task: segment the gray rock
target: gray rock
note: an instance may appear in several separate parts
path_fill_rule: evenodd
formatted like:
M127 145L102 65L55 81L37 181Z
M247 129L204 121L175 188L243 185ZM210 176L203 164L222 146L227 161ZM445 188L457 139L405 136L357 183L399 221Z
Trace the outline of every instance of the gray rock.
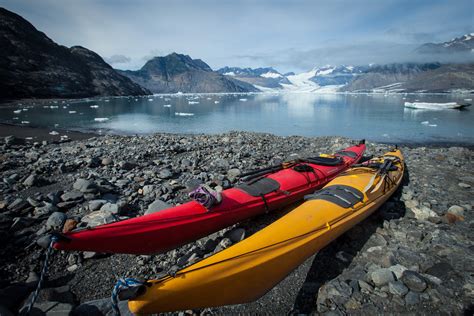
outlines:
M235 179L241 175L241 173L240 169L234 168L233 169L229 169L227 172L227 177L228 177L230 181L235 181Z
M10 210L19 211L17 210L22 210L28 207L29 205L29 203L21 198L18 198L13 201L13 202L9 204L7 208Z
M173 174L171 170L167 169L163 169L158 173L158 177L162 179L169 179L173 177Z
M100 211L111 214L118 214L122 213L125 208L126 208L126 204L124 202L120 201L116 202L118 203L107 203L101 206Z
M403 272L401 279L401 280L409 289L415 292L423 292L427 287L427 285L423 277L418 273L414 271L407 270Z
M23 182L23 185L28 186L30 187L35 185L38 184L39 180L37 176L38 175L32 174L26 178Z
M154 185L145 185L142 190L143 190L143 195L148 195L154 191L155 187Z
M98 210L100 211L95 211L88 214L81 219L81 221L87 224L87 226L92 227L113 222L117 219L116 218L112 213L102 211Z
M172 207L171 205L165 202L158 199L157 199L149 205L145 213L145 215L150 214L164 210L169 208Z
M51 242L51 235L44 235L39 238L38 238L36 242L40 247L44 248L48 248Z
M50 203L44 202L44 205L35 209L34 212L35 216L39 216L48 215L58 211L58 208L54 205Z
M397 279L400 279L402 276L404 271L408 270L407 269L406 267L400 264L396 264L388 268L389 270L393 272Z
M420 302L420 298L419 294L411 291L410 291L406 294L405 299L406 306L407 305L414 305L419 303Z
M73 189L77 191L79 191L83 193L95 193L98 191L98 187L97 186L93 181L85 179L80 178L78 179L77 179L73 185Z
M214 251L214 250L218 244L218 243L215 239L211 238L207 240L206 241L203 246L205 253L209 253Z
M392 281L394 282L389 282L388 287L389 285L389 291L391 294L403 297L409 291L408 289L402 282L398 281Z
M137 164L131 162L123 161L119 163L120 168L123 170L131 170L136 167L137 167Z
M462 183L458 183L458 186L464 189L468 189L471 188L471 185L464 183L460 182Z
M233 243L236 243L244 239L245 237L246 232L245 229L241 228L235 228L225 234Z
M61 195L61 200L66 202L75 200L79 200L83 198L83 193L82 193L78 191L69 191L71 192L67 192Z
M379 287L384 285L395 280L392 271L386 268L382 268L374 271L370 274L371 279L376 286Z
M464 211L466 210L462 207L457 205L452 205L448 210L447 212L452 214L460 216L464 216Z
M97 300L85 302L81 304L74 309L74 315L102 316L107 315L105 316L110 316L114 315L110 298L105 298ZM128 301L119 301L118 307L121 315L126 316L133 316L133 314L129 311L128 306Z
M96 211L100 209L107 201L105 200L93 200L89 201L88 207L90 211Z
M46 229L51 230L62 230L64 224L67 218L67 215L61 212L53 212L49 217L46 223Z
M102 164L102 165L106 166L111 164L112 163L112 159L108 157L104 157L101 162Z
M84 251L83 254L83 258L86 259L90 259L94 258L98 256L98 253L96 252L88 251Z
M57 316L61 316L68 315L72 312L73 308L72 304L56 302L41 302L43 303L38 303L34 305L33 309L31 311L31 315L37 316L38 315Z

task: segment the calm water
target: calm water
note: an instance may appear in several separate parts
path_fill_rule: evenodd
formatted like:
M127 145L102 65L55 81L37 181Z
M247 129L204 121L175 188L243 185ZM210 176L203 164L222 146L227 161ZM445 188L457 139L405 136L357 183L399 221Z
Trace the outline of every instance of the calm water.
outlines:
M144 134L158 132L185 133L218 133L233 130L267 132L279 135L300 135L309 136L338 135L387 142L439 142L474 143L474 106L470 109L462 111L456 110L430 111L403 108L404 101L444 102L459 101L473 97L466 95L387 95L303 94L287 94L213 95L164 95L149 97L130 97L75 100L53 103L46 105L25 107L21 105L0 108L0 121L33 126L49 127L51 130L65 128L81 130L93 130L105 133L132 134Z

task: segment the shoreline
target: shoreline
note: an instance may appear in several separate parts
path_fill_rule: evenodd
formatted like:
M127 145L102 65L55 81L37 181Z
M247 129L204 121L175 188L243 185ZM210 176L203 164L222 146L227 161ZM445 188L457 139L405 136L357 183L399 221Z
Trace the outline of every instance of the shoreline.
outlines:
M230 133L246 133L268 135L279 137L301 137L310 138L331 137L335 138L339 137L344 138L344 136L331 135L321 136L308 136L294 135L282 136L271 133L244 131L229 131L221 133L214 133L210 134L202 133L173 133L163 132L144 134L124 134L109 132L105 129L101 129L102 133L87 130L83 131L57 128L17 125L19 124L3 123L0 122L0 137L12 136L30 141L60 141L60 135L67 135L69 140L84 140L95 137L111 136L122 137L144 137L156 135L168 135L197 136L202 135L217 136ZM474 149L474 143L438 141L418 142L384 142L367 139L367 141L383 145L392 146L398 146L410 148L424 147L431 148L437 148L460 147L470 149ZM52 135L48 134L53 130L59 132L59 135ZM25 139L32 136L32 140Z

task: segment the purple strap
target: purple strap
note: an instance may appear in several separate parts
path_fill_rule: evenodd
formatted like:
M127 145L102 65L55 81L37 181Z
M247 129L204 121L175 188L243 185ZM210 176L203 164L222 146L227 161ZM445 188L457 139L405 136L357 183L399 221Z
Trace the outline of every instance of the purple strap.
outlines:
M199 187L189 193L189 196L196 201L207 208L209 208L215 204L216 204L218 200L217 196L218 192L208 190L205 186L200 185Z

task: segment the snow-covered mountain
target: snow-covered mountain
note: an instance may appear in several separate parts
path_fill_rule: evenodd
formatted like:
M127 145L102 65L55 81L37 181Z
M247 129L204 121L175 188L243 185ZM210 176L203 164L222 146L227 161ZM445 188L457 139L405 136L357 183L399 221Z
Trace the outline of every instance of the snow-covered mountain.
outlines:
M470 33L462 36L458 38L454 38L449 41L441 43L427 43L422 45L416 49L417 53L425 54L429 54L464 53L470 53L474 55L474 33Z
M223 75L227 76L232 77L241 81L249 83L253 85L260 90L265 91L268 89L283 89L282 84L289 84L288 79L282 74L273 68L269 67L251 69L253 68L228 67L224 67L216 71Z

